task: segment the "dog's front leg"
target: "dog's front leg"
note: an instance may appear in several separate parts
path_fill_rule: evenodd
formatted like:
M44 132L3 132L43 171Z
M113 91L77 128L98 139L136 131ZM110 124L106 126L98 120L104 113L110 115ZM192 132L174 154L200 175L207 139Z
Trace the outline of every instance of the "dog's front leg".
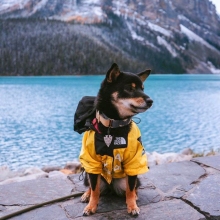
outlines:
M137 175L135 176L127 176L126 181L126 199L127 209L128 213L132 215L133 216L137 216L139 214L140 210L137 205L136 202L137 194L136 196L136 191L135 187L137 182Z
M90 199L88 204L85 208L82 215L87 216L91 214L96 212L97 206L99 201L100 191L100 175L96 174L89 174L89 179L91 191Z

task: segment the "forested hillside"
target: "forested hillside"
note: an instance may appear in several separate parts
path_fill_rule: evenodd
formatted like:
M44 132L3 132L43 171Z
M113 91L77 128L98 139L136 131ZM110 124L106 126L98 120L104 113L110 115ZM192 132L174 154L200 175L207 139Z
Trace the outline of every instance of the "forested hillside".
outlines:
M88 38L86 34L87 31L91 32L92 28L86 27L82 29L78 26L56 21L21 20L1 21L0 48L0 69L1 75L58 75L63 74L67 75L78 74L102 74L105 69L104 67L109 66L112 61L117 60L125 66L132 67L132 60L125 56L118 50L112 51L106 46L99 43L94 39Z
M164 51L160 54L135 42L127 32L127 30L122 28L124 22L119 19L115 19L113 24L82 25L78 24L56 21L33 19L10 19L0 21L0 75L60 75L89 74L104 74L112 62L118 62L122 70L139 71L146 68L153 68L153 72L158 72L162 73L171 72L181 73L185 72L179 61L171 59L168 52ZM114 33L111 27L114 26Z

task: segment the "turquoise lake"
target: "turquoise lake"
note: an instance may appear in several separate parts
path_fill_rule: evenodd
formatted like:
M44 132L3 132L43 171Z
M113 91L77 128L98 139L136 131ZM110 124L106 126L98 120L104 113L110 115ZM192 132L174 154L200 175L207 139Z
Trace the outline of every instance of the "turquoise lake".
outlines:
M64 165L67 161L71 161L77 158L81 147L81 140L82 136L73 131L73 119L75 110L79 100L86 95L96 95L104 76L59 76L55 77L0 77L0 166L6 165L13 169L35 166L41 167L45 165ZM154 100L154 104L151 109L144 113L137 115L141 120L139 126L142 133L142 140L147 152L156 151L160 153L171 152L179 152L186 148L190 148L197 152L207 151L220 148L220 75L187 75L151 75L145 83L145 92Z

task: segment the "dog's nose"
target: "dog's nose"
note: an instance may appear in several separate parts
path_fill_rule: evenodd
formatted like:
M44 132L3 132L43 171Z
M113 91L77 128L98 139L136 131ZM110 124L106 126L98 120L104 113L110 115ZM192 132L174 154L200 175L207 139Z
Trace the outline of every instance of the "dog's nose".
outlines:
M153 100L149 98L146 99L147 106L151 107L153 103Z

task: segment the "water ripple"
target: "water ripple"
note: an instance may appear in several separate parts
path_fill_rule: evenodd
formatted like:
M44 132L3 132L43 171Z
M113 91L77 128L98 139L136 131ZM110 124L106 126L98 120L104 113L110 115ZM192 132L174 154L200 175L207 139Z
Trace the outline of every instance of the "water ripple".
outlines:
M73 132L73 115L79 100L85 95L96 95L101 81L105 76L83 76L79 77L0 77L0 166L7 165L13 169L24 167L50 165L63 165L67 162L77 158L81 147L81 141L82 135ZM141 130L143 143L148 152L157 151L161 153L168 152L178 152L185 148L189 147L198 152L220 148L220 75L152 75L145 84L145 91L154 101L153 107L148 111L137 116L143 121L139 124Z

